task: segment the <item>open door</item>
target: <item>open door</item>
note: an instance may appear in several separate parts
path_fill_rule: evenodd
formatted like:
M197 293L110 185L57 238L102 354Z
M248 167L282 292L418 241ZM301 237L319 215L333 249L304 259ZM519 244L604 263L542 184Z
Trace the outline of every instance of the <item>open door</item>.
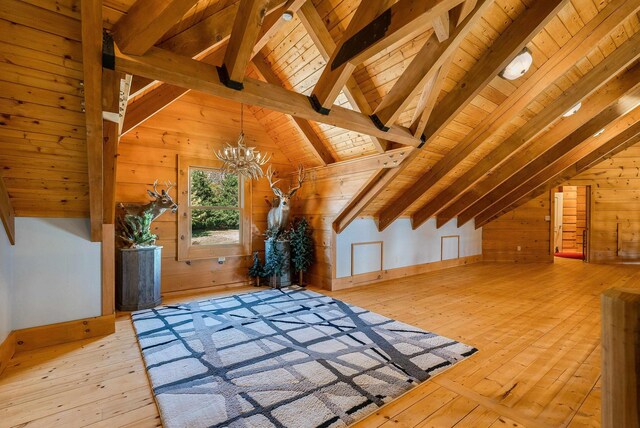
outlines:
M563 233L563 204L564 198L562 192L555 192L554 197L554 252L562 252Z

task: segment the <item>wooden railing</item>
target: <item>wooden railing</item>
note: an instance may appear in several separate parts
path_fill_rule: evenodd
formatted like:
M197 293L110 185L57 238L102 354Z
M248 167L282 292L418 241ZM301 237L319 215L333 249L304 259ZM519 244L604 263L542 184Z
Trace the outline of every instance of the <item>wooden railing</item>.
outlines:
M640 428L640 290L620 289L611 289L604 292L601 298L602 314L602 428Z

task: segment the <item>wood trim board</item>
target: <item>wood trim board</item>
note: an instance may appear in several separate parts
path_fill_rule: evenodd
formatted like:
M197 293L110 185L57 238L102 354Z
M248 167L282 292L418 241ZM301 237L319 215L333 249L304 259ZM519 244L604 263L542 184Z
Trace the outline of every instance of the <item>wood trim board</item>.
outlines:
M0 345L0 376L7 366L9 361L13 356L15 354L16 346L15 332L10 332L8 336L5 339Z
M460 235L444 235L446 236L441 236L441 254L440 252L441 257L441 261L444 261L443 257L444 251L444 240L447 239L457 238L457 255L456 259L460 259ZM449 260L453 260L451 259L446 259Z

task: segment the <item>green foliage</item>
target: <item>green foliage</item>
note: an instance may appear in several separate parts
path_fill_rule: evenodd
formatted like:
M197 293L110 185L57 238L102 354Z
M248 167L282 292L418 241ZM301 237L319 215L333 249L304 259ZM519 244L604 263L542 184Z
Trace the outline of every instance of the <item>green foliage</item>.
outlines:
M292 262L295 270L299 272L306 272L313 263L314 261L314 244L309 223L305 218L300 218L295 220L291 229L289 236L291 246Z
M191 206L238 206L239 200L239 183L238 176L233 174L223 174L216 171L192 170L191 175ZM192 228L194 235L198 236L198 231L211 230L234 230L240 228L240 218L239 211L233 210L216 210L194 209L192 212Z
M276 241L274 241L270 251L265 263L263 272L265 277L272 277L272 280L283 274L284 265L285 263L284 254L278 246Z
M148 211L139 216L130 214L126 214L124 217L119 219L121 228L120 238L130 246L134 248L154 245L157 238L157 236L151 233L151 223L153 219L153 214Z
M255 278L264 277L264 269L261 263L258 252L254 252L253 257L253 263L251 267L249 268L248 273L251 278Z

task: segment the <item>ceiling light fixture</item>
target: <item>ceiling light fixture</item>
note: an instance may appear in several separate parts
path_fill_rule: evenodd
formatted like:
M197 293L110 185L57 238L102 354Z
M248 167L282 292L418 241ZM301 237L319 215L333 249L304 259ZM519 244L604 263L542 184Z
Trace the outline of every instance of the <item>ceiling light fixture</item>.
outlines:
M580 109L582 105L581 102L578 102L577 104L572 107L566 112L561 116L565 117L569 117L577 113Z
M499 73L499 76L505 79L510 80L516 80L527 72L533 63L533 59L531 51L526 47Z
M282 13L282 19L287 22L292 20L294 15L292 11L288 10Z
M594 134L593 137L597 137L604 133L605 129L606 128L603 128L601 129Z
M243 104L241 104L241 121L240 119L241 129L240 134L236 142L236 146L227 143L226 147L215 152L217 158L223 162L223 172L228 173L235 174L243 176L248 179L260 179L264 174L262 169L262 165L269 161L270 157L262 154L253 147L247 147L244 142L243 121Z

